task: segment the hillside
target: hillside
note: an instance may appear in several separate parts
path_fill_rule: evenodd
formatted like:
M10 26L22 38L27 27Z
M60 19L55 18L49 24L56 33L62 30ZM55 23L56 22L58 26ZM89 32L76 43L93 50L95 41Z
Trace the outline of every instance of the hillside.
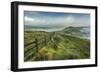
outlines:
M34 52L36 49L29 51L34 53L31 57L30 59L26 60L27 61L36 61L51 60L63 60L67 59L65 60L74 59L86 59L90 58L90 41L86 39L83 39L75 37L68 35L66 35L62 33L62 34L58 32L54 32L50 41L47 42L46 45L42 46L44 47L39 48L39 51L35 53ZM47 33L44 34L48 35L51 34L47 32ZM34 35L35 33L33 34L33 32L29 32L32 33L31 35ZM44 32L42 32L43 35ZM40 33L39 31L38 33ZM27 53L26 55L28 55Z
M71 27L67 27L63 30L59 32L61 32L65 34L74 36L82 38L89 39L90 37L90 27L86 26L81 27L83 26L79 27L75 27L69 26Z

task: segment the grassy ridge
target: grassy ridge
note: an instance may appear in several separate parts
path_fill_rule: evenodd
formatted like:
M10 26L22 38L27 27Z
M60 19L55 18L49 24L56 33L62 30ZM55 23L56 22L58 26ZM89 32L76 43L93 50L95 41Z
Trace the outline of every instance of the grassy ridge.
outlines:
M86 39L82 39L75 37L70 36L58 33L55 33L52 37L52 38L47 44L47 45L40 49L39 52L38 52L31 58L33 59L29 61L34 61L49 60L57 60L72 59L86 59L90 58L90 41ZM27 38L33 39L34 41L34 38L37 38L41 37L45 35L49 35L49 33L45 32L25 32L25 39L25 43L30 42L29 39L26 39ZM33 38L33 36L37 36L35 37ZM36 34L38 33L41 35ZM31 36L28 35L31 34ZM33 52L32 50L31 52Z

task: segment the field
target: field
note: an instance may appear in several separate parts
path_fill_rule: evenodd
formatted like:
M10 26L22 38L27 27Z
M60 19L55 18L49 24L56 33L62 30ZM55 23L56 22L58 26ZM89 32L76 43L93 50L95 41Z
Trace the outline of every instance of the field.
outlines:
M25 31L24 34L24 49L25 47L24 52L24 61L41 61L45 60L43 61L48 60L63 60L67 59L65 60L74 59L86 59L90 58L90 42L89 40L76 37L75 37L68 35L63 34L65 33L56 32L52 32L36 31Z

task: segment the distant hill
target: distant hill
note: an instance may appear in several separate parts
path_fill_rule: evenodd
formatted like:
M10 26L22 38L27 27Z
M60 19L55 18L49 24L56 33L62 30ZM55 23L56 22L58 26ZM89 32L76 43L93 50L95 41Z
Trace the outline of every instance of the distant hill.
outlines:
M86 26L77 27L69 26L71 27L67 27L60 32L62 32L66 34L76 36L80 37L89 38L90 34L90 27Z

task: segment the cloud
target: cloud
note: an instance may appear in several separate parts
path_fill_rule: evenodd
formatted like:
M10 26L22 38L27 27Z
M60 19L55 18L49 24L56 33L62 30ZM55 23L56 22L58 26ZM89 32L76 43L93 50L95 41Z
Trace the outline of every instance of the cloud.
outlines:
M32 18L25 16L25 21L32 22L36 21L34 20L36 19Z
M49 29L48 30L52 29L55 30L53 29L57 30L57 27L59 29L63 29L70 26L87 26L85 25L89 24L90 17L87 18L87 17L81 14L80 16L77 14L69 14L65 15L61 14L57 14L57 16L56 16L52 13L51 15L49 12L47 16L45 13L41 12L41 13L36 12L38 13L35 12L31 13L33 12L29 13L31 12L26 12L25 14L25 18L24 19L25 25L26 25L33 28L33 29L38 28L39 29L40 27L40 29L44 28L48 28L45 30Z
M25 16L24 21L25 21L25 25L37 26L41 26L42 25L43 27L43 24L46 24L46 20L45 19L33 18Z

